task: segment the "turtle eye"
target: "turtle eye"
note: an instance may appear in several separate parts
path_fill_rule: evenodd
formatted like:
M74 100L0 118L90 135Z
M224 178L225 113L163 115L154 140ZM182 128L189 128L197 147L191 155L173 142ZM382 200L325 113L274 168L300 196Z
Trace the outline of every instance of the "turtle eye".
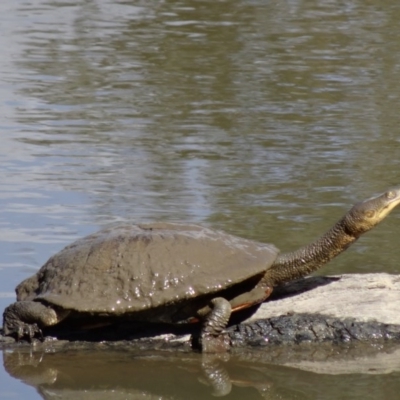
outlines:
M373 210L366 210L364 214L366 218L373 218L375 215L375 211Z
M387 193L386 191L386 196L385 196L388 200L393 199L396 195L397 194L393 191L388 191Z

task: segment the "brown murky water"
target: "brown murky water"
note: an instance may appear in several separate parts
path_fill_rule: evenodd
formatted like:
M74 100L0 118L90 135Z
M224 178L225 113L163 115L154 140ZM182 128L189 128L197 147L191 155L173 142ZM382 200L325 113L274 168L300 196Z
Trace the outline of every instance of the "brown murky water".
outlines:
M0 3L0 124L1 129L0 164L0 309L13 301L14 285L38 269L51 254L75 239L111 222L161 220L196 222L253 239L270 242L287 251L311 240L328 228L353 203L400 183L399 161L400 155L399 117L400 77L400 6L396 0L334 2L329 0L268 2L262 1L169 1L159 2L89 1L47 2L40 0L14 2L6 0ZM255 398L354 398L393 399L400 389L396 370L372 376L366 374L329 376L330 384L318 386L320 375L272 368L274 385L289 391L285 394L235 385L235 396L264 396ZM400 211L396 212L339 258L324 268L320 273L385 271L399 273ZM52 398L45 390L36 391L20 381L6 368L0 372L0 398ZM140 388L148 398L184 398L185 393L207 396L197 378L182 380L189 392L170 393L154 375L154 370L164 368L161 361L150 368L152 392ZM104 371L126 371L137 366L110 354ZM89 391L91 377L81 373L82 387ZM97 363L95 354L86 355L89 369ZM172 358L170 370L182 371L182 367ZM180 387L180 373L168 378ZM245 367L257 378L257 365ZM58 368L43 366L45 376ZM295 392L287 385L289 375ZM292 381L308 383L297 387ZM4 364L11 356L4 353ZM79 385L68 387L73 392Z

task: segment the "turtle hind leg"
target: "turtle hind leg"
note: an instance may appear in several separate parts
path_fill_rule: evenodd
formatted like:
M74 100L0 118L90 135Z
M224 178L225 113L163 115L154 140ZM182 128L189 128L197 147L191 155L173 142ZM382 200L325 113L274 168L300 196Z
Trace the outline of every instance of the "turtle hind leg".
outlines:
M222 297L218 297L211 300L210 304L211 310L205 315L200 335L200 344L202 352L209 353L226 352L230 347L230 340L224 331L229 321L232 309L229 301Z
M61 321L68 314L64 313L57 313L54 309L39 302L33 301L17 301L6 308L3 314L3 324L4 334L7 336L14 336L18 341L25 338L30 341L36 337L42 340L43 338L41 327L44 327L54 325Z

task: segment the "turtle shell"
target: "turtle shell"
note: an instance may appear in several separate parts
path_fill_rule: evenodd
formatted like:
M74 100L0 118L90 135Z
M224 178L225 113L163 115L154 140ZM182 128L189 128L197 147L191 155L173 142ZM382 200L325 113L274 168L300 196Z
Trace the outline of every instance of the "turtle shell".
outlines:
M51 304L80 312L118 314L141 311L161 306L180 302L200 296L219 292L254 276L260 275L271 266L279 252L273 245L255 242L196 225L189 225L166 223L127 225L105 229L76 241L51 257L35 275L22 282L16 289L18 300L44 300Z

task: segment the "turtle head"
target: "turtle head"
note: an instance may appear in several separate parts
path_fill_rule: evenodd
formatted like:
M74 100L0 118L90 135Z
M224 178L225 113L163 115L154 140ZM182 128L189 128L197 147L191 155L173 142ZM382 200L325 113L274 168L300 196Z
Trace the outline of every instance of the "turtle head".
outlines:
M400 188L395 189L391 189L380 195L376 196L354 205L344 217L342 222L343 222L346 232L354 237L358 237L371 229L384 219L396 206L400 204Z

